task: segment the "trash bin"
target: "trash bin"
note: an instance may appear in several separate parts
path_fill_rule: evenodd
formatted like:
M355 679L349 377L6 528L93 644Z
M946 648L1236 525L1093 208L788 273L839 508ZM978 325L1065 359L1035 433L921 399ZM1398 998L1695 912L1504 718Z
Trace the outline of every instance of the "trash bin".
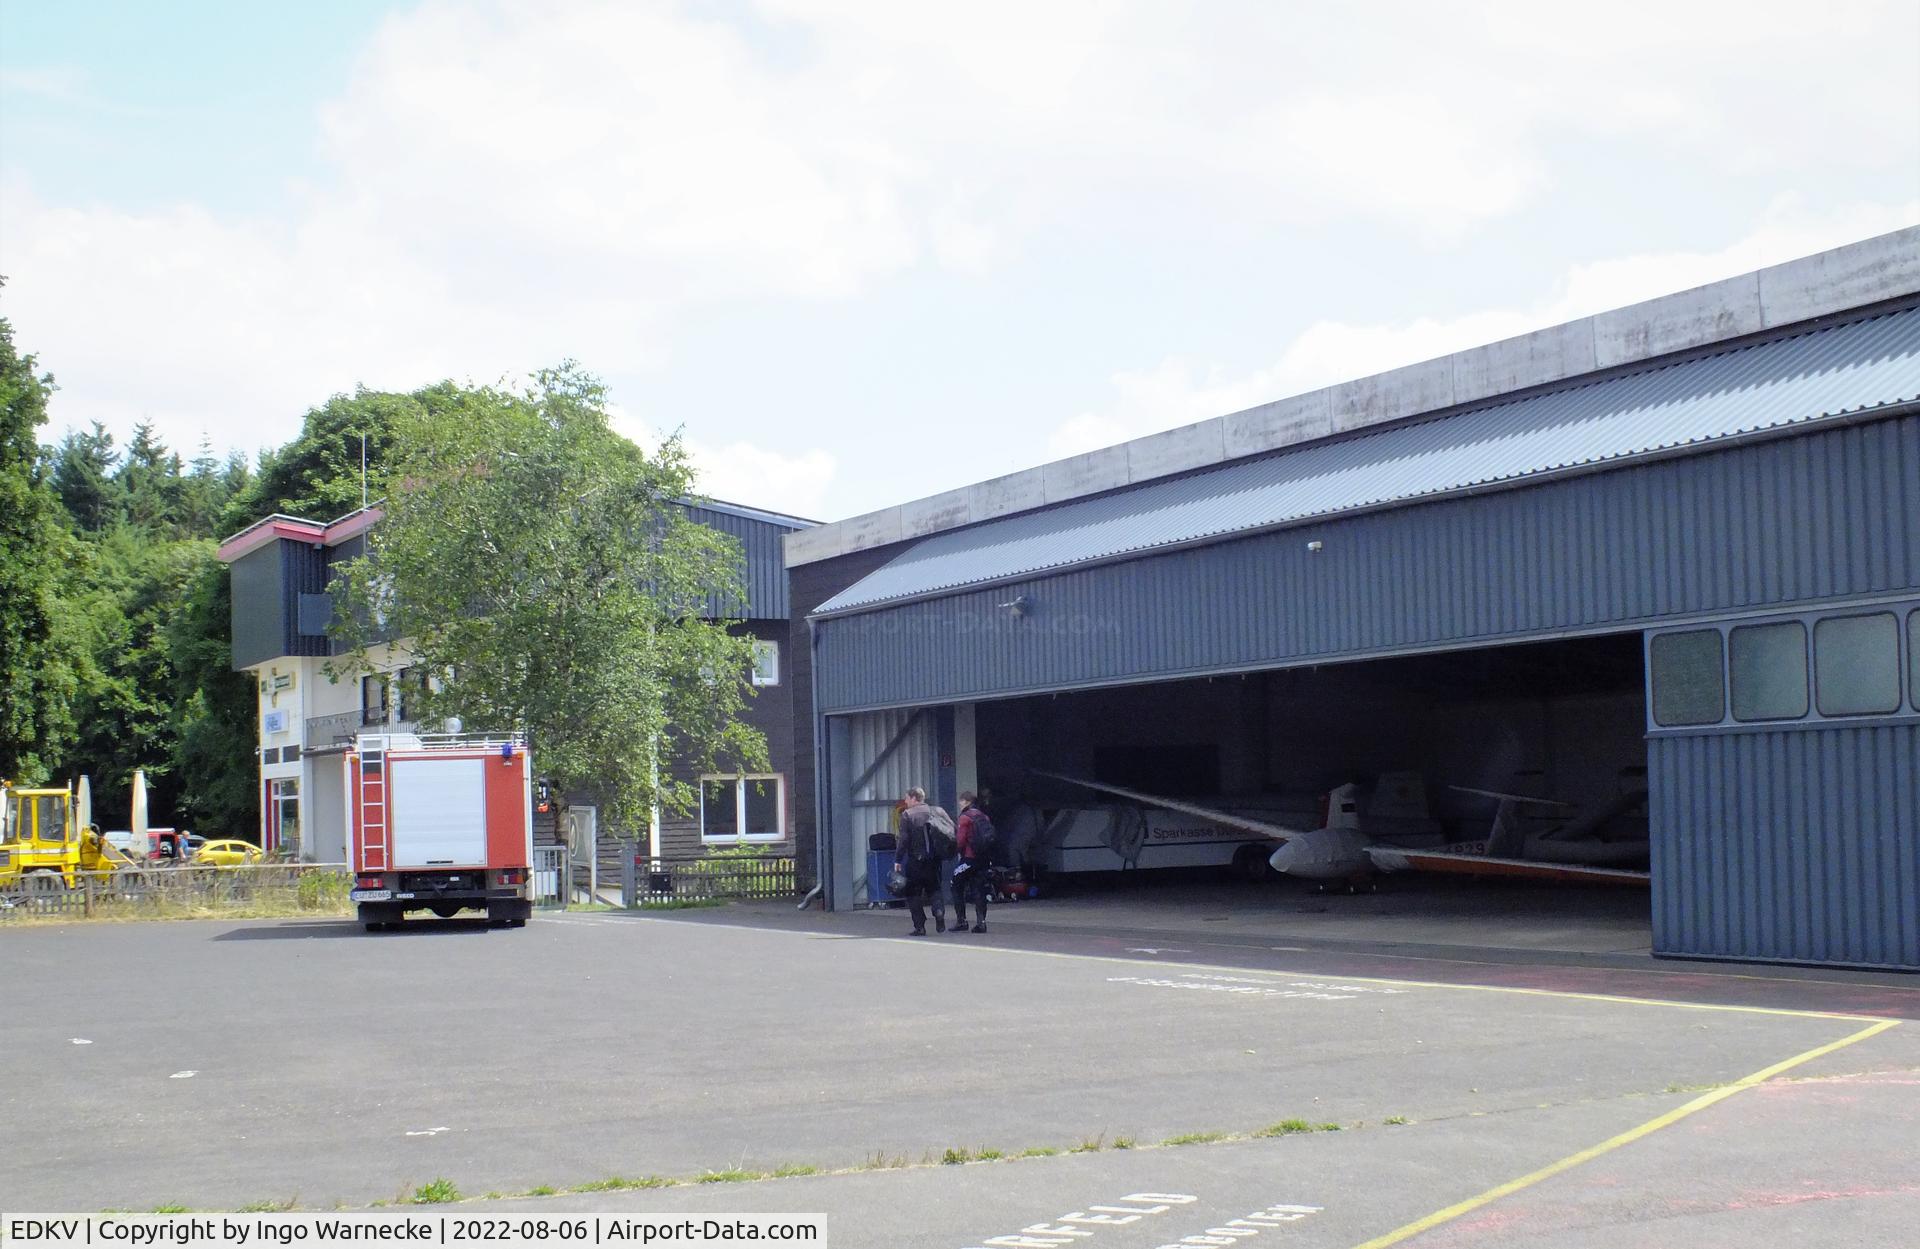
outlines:
M888 888L888 881L896 858L892 850L869 850L867 855L867 886L869 907L898 905L901 900Z

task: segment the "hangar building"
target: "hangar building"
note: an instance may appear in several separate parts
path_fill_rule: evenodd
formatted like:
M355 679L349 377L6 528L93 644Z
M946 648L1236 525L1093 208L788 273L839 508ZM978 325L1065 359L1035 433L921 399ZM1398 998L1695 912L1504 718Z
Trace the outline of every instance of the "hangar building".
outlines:
M1462 786L1549 796L1586 809L1642 800L1654 952L1660 955L1920 969L1920 226L1712 284L786 536L796 721L798 839L834 909L866 901L865 847L903 785L922 778L943 802L984 783L999 800L1061 805L1095 798L1041 772L1243 804L1414 775L1446 828L1468 833L1487 812Z

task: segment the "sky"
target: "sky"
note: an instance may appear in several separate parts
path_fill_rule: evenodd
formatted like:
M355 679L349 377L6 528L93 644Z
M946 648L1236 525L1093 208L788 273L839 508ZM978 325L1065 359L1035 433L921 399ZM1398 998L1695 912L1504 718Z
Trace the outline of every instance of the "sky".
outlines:
M0 310L57 383L48 440L98 420L122 439L143 419L182 452L270 449L296 436L303 412L342 391L512 379L571 358L608 382L619 428L645 445L678 430L712 496L821 519L843 517L1920 223L1920 5L1913 0L1589 5L1074 1L924 5L868 0L259 3L6 0L0 8Z

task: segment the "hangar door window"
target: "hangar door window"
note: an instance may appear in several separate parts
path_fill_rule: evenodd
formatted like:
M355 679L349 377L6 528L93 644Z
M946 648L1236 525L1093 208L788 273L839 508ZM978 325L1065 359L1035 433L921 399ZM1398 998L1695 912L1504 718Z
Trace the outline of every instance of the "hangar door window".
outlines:
M1886 714L1898 710L1900 701L1899 644L1897 618L1890 612L1822 619L1815 625L1814 642L1817 703L1820 714L1828 716Z
M1803 718L1809 709L1806 627L1799 620L1733 628L1729 641L1730 677L1732 712L1737 721L1755 721Z
M1920 710L1920 610L1916 610L1908 614L1909 701L1916 710Z
M1650 654L1653 717L1657 724L1666 727L1719 723L1724 715L1725 698L1722 635L1717 628L1656 635L1652 640Z

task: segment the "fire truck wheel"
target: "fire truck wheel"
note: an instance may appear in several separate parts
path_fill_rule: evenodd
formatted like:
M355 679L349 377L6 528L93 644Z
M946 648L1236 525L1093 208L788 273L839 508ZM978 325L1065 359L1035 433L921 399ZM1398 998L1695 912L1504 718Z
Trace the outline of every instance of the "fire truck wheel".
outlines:
M450 919L456 916L462 908L457 904L434 904L431 908L433 914L442 919Z

